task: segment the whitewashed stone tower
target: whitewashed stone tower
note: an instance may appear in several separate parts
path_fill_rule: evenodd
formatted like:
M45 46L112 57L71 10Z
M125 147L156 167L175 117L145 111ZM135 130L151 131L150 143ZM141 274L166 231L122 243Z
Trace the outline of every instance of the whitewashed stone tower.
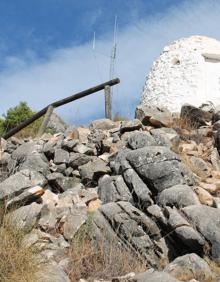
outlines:
M162 53L156 62L154 62L152 69L146 79L141 104L154 105L152 106L166 107L172 111L179 111L181 107L184 103L189 103L195 106L199 106L203 103L210 101L215 105L220 104L220 42L214 39L203 36L191 36L191 37L178 40L170 45L165 47Z

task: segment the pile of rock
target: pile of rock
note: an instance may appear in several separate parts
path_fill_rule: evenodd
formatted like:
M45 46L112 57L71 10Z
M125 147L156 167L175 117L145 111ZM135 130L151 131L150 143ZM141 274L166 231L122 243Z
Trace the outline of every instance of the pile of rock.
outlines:
M206 105L198 109L186 104L182 109L180 119L187 119L193 128L182 128L176 122L177 116L164 109L139 106L136 111L136 119L128 121L114 122L106 119L94 121L89 127L77 127L77 140L70 134L59 133L54 135L44 134L41 138L20 140L13 136L8 142L1 140L2 147L0 163L2 168L7 169L7 178L0 183L0 201L4 202L8 210L8 214L16 226L30 231L25 237L24 246L35 246L41 249L41 258L56 276L50 281L70 281L65 272L68 268L69 261L66 252L75 234L87 219L89 213L93 213L93 237L95 241L103 240L103 233L106 246L113 237L118 244L145 260L149 270L144 273L117 278L123 281L189 281L193 279L208 281L217 277L203 258L208 257L220 265L220 200L219 196L220 182L220 164L218 152L220 148L220 132L218 126L220 115L218 111Z

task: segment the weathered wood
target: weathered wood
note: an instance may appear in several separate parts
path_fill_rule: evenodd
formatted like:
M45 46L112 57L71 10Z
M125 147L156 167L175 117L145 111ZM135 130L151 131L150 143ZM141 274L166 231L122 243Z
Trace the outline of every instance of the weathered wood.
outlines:
M70 96L64 99L56 101L50 105L54 107L55 108L61 106L68 103L84 97L104 89L106 85L112 86L117 84L120 83L119 77L115 79L111 80L99 85L88 89L78 93ZM46 113L49 105L47 106L35 114L29 119L25 121L16 127L12 129L3 136L4 139L8 139L9 138L24 128L29 125L42 116Z
M111 93L111 87L108 85L106 85L104 89L105 93L105 117L109 119L112 119L112 108Z
M43 121L39 129L37 136L40 137L44 132L50 120L50 118L53 112L53 108L54 109L52 105L51 104L48 108Z

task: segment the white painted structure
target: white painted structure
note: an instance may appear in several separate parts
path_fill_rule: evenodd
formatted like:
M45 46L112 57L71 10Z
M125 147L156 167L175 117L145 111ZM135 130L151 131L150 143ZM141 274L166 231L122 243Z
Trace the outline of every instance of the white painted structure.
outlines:
M146 79L143 93L141 103L144 104L162 107L166 107L172 111L179 111L181 107L184 103L189 103L195 106L199 106L203 103L210 101L215 105L220 104L220 42L214 39L203 36L193 36L188 38L184 38L176 41L170 45L165 47L162 53L156 62L154 62L152 69Z

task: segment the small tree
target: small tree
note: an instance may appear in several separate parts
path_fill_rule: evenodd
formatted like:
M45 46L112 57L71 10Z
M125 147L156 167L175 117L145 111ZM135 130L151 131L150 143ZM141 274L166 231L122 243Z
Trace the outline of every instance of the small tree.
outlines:
M6 119L3 122L3 127L6 132L11 129L15 127L20 124L20 123L33 116L34 112L27 104L26 102L20 102L19 105L13 108L8 109L7 114L2 116ZM1 119L0 121L0 129L1 127Z

